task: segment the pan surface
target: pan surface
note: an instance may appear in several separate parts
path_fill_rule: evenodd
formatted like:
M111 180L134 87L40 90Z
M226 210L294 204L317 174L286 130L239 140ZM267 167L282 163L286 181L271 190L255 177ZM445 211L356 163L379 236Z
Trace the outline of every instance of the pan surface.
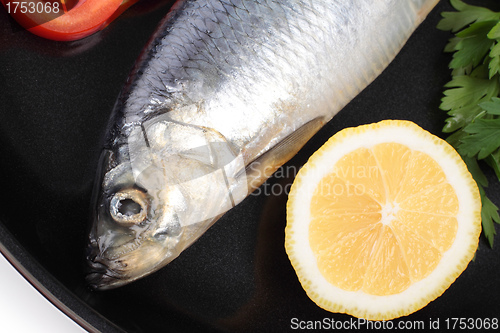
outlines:
M444 85L450 78L448 67L451 56L442 52L450 34L436 29L442 11L452 9L448 1L441 1L410 39L399 55L379 77L306 144L304 148L262 187L259 195L252 195L230 211L177 259L158 272L131 284L114 290L99 292L90 291L84 285L83 260L88 224L92 186L106 124L116 98L136 58L157 24L169 9L172 1L164 1L153 9L146 10L154 1L142 0L100 33L77 42L65 43L44 40L23 30L0 7L0 167L1 181L0 237L1 251L36 288L72 318L90 331L117 332L155 332L159 331L190 332L194 330L251 332L258 331L285 332L294 329L294 323L313 321L353 321L351 316L326 312L309 300L299 283L284 251L286 188L306 159L331 136L342 128L375 122L385 119L408 119L440 137L446 115L438 109ZM492 250L482 235L476 258L443 295L418 312L393 321L394 325L423 325L427 328L438 319L442 329L453 318L499 318L500 310L500 237ZM486 190L493 202L500 207L500 186L493 173L487 172L491 186ZM498 1L467 1L471 4L487 5L500 11Z

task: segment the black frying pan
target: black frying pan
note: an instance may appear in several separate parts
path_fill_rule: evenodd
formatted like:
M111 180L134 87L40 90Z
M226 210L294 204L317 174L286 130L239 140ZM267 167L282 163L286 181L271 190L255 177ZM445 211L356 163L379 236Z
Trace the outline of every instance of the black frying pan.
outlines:
M103 31L79 42L63 43L44 40L25 31L10 20L4 9L0 8L0 170L1 179L0 249L33 284L60 308L89 330L142 332L210 330L217 331L289 331L296 320L352 321L351 316L326 312L309 300L299 283L284 251L284 235L286 194L251 196L227 214L177 259L159 272L116 290L95 293L84 287L83 258L88 225L91 192L102 138L111 109L133 63L150 35L171 4L166 2L154 11L141 10L153 1L142 0ZM444 84L451 78L447 65L452 56L441 52L450 34L434 29L442 11L451 9L448 1L442 0L383 74L322 129L284 168L288 171L271 178L265 185L268 190L282 188L293 180L294 172L332 135L342 128L389 119L409 119L440 137L446 115L438 109ZM482 236L476 259L444 294L421 310L407 317L394 320L394 325L423 322L428 330L431 321L439 320L441 329L446 329L447 318L500 318L500 240L497 236L492 250ZM500 206L500 186L490 171L488 195ZM497 1L469 1L471 3L500 7Z

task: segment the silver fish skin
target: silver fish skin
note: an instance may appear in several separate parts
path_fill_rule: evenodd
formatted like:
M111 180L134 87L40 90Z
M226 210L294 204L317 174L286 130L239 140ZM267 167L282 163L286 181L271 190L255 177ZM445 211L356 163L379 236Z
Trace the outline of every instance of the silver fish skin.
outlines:
M196 240L221 216L263 183L277 168L294 156L307 140L382 72L438 0L187 0L176 2L145 47L117 101L111 119L95 187L95 202L87 259L90 271L86 278L91 286L98 289L114 288L138 279L165 266Z

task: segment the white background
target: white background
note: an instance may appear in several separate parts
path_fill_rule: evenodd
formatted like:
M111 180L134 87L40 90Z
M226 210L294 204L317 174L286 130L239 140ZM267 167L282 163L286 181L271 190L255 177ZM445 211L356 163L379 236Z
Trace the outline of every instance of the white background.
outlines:
M5 258L1 253L0 256L0 332L5 333L42 333L46 332L57 333L81 333L86 331L68 317L51 303L42 295L28 282L24 278Z

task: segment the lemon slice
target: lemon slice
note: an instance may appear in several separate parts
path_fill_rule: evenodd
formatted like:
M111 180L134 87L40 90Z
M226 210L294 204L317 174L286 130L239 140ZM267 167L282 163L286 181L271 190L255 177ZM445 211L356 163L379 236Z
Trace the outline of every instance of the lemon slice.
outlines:
M285 243L286 251L302 285L309 297L317 304L328 311L345 313L371 320L388 320L415 312L442 294L468 265L476 250L481 228L481 202L477 186L457 152L446 142L408 121L386 120L379 123L344 129L335 135L311 157L298 174L292 186L287 205L287 220Z

